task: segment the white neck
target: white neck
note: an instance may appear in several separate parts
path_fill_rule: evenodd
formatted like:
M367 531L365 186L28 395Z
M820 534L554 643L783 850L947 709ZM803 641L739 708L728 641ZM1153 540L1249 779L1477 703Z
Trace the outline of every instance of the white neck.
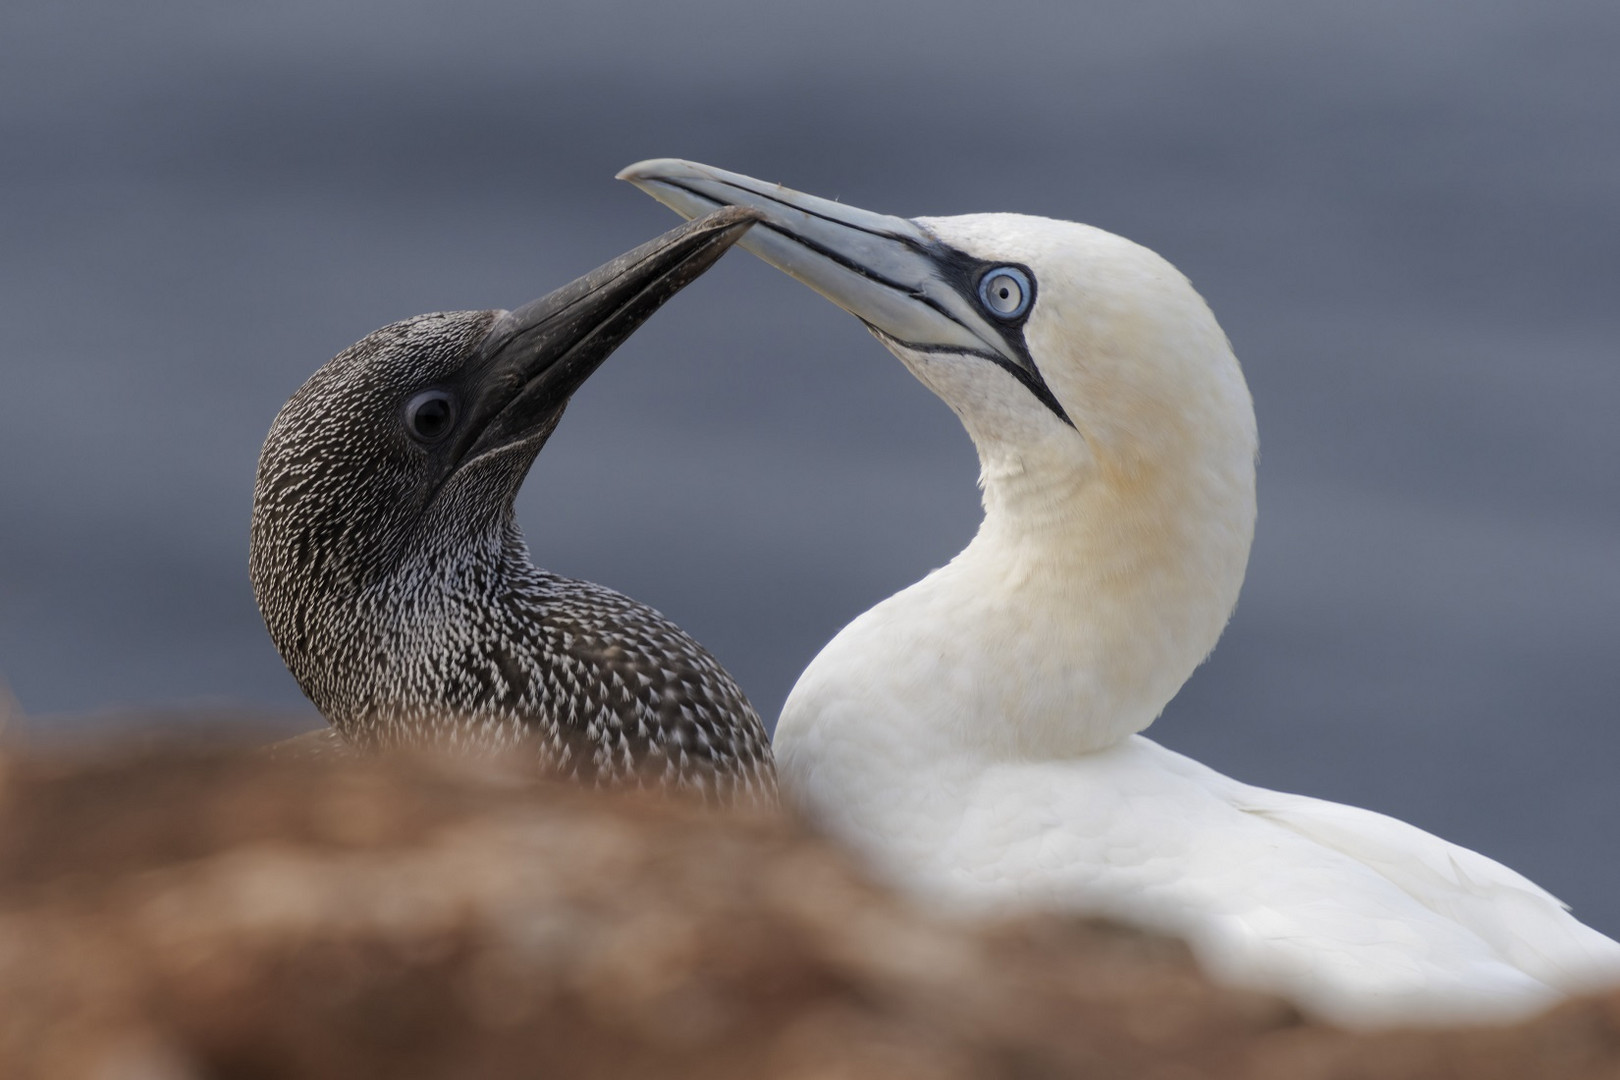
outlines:
M1004 441L1001 409L983 395L972 411L958 410L980 453L985 517L974 540L950 564L863 614L833 640L804 674L784 710L780 731L790 741L812 725L831 738L842 724L858 725L863 739L888 739L913 762L925 756L1002 760L1047 759L1088 753L1117 743L1150 724L1215 644L1235 604L1245 569L1255 518L1253 414L1240 381L1225 402L1154 428L1154 438L1136 446L1094 435L1088 441L1060 422L1020 428L1017 442ZM953 371L935 366L918 374L950 402ZM1024 393L1008 378L1008 395Z
M803 745L806 765L827 770L838 745L887 743L895 768L935 761L1046 760L1089 753L1117 744L1150 724L1215 644L1239 596L1255 521L1255 418L1240 367L1215 319L1184 277L1156 255L1117 237L1078 225L992 215L924 222L961 250L1030 265L1042 287L1023 332L1031 355L1072 424L1044 405L1013 375L981 357L888 344L907 367L957 413L979 451L985 518L973 542L947 566L858 617L810 664L784 709L777 737L790 772Z
M978 654L960 657L985 679L980 701L955 710L978 721L959 734L999 756L1050 758L1090 752L1116 743L1150 724L1215 644L1236 602L1250 545L1255 511L1251 450L1219 468L1195 448L1190 460L1138 462L1130 468L1032 469L982 443L985 518L975 539L951 564L917 587L937 598L946 593L961 613L950 622L958 647Z

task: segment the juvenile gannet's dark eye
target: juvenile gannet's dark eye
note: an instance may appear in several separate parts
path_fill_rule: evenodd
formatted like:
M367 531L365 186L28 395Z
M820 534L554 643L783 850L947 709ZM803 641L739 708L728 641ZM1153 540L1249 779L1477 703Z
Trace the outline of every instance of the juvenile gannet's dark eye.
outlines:
M414 396L407 405L405 411L405 426L410 435L418 441L427 444L436 442L449 432L456 418L455 400L449 393L442 390L428 390Z
M1029 280L1026 274L1018 268L1008 266L994 268L986 272L980 280L979 293L981 301L990 312L999 318L1010 319L1020 317L1027 311L1032 294Z

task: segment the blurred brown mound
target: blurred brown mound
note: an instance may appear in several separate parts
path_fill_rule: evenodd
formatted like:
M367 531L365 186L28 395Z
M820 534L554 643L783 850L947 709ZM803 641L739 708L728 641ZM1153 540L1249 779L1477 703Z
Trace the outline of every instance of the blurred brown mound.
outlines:
M1209 986L1175 943L1098 924L1046 919L968 929L919 911L866 882L841 854L794 824L772 817L716 814L678 803L535 785L452 763L288 760L236 752L191 750L48 760L0 759L0 1078L120 1078L781 1077L1620 1077L1620 996L1575 1003L1522 1028L1355 1037L1303 1022L1279 1001Z

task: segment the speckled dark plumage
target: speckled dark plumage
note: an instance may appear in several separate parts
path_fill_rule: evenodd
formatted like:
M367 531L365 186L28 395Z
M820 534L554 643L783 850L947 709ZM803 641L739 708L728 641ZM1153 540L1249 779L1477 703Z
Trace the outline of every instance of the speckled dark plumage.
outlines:
M306 694L349 743L368 748L433 743L468 749L532 748L544 769L590 783L660 785L691 790L716 803L775 800L775 780L768 735L742 691L706 650L658 612L609 589L535 568L514 519L513 502L528 468L560 418L570 385L551 406L537 409L527 402L540 376L493 370L491 358L507 314L487 311L422 315L378 330L327 363L291 398L273 424L260 459L253 512L250 569L259 605L275 643ZM405 403L426 387L457 394L483 429L437 447L421 447L404 428ZM603 357L686 280L677 280L603 350ZM569 287L577 298L604 287L589 276ZM526 420L512 436L514 401L522 397ZM504 434L491 447L486 433L500 425ZM565 296L561 308L573 313L578 301Z

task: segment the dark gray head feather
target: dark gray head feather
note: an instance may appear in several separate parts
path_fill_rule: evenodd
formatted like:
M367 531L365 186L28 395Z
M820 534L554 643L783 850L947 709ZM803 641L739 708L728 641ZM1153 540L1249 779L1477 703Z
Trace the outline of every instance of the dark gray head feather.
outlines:
M512 512L516 493L576 387L650 313L715 260L750 224L746 214L688 224L517 312L456 312L417 316L376 331L328 362L289 399L272 426L259 461L249 566L261 611L277 647L306 694L347 740L364 747L433 744L493 750L532 748L542 768L595 783L656 783L691 789L716 802L774 798L774 773L767 734L741 690L705 649L657 612L606 588L550 574L533 566ZM449 426L428 441L411 434L407 410L424 392L443 399Z

